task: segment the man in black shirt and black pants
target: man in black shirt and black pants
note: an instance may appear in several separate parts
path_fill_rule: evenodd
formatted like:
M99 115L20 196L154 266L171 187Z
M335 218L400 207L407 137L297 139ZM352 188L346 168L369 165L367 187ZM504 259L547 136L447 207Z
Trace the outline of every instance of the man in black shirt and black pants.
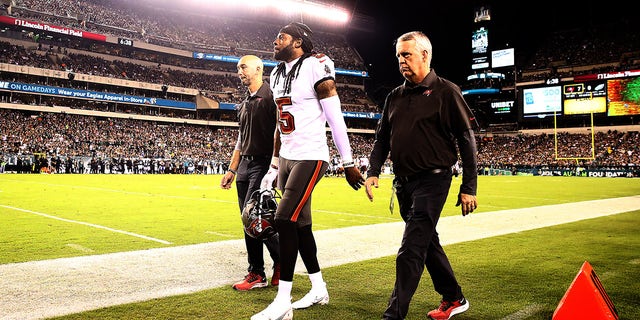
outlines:
M461 206L463 217L477 209L477 149L473 132L474 116L464 100L459 87L451 82L438 76L431 68L432 46L428 37L421 32L410 32L398 37L396 44L396 53L400 71L405 79L404 84L396 88L387 96L382 116L378 124L375 141L370 157L370 164L365 185L367 196L373 201L372 186L377 188L382 166L390 153L395 176L394 184L402 218L406 222L401 245L396 258L396 281L388 306L383 315L383 319L404 319L408 312L410 302L416 290L426 265L435 289L443 297L440 306L426 315L431 319L445 320L468 309L469 303L464 297L448 259L440 243L436 227L450 188L452 179L452 166L461 158L463 169L463 176L456 206Z
M259 57L251 55L245 55L237 63L238 74L242 83L248 87L248 97L238 106L239 126L238 139L227 171L221 181L221 188L230 189L235 176L239 205L241 213L254 192L260 189L261 180L269 169L273 147L274 132L277 121L277 110L269 84L263 81L264 65ZM244 291L269 285L264 271L263 244L265 244L274 262L274 270L271 280L272 287L279 285L280 270L279 236L277 234L265 240L258 240L244 233L249 265L247 274L243 280L233 284L234 289Z

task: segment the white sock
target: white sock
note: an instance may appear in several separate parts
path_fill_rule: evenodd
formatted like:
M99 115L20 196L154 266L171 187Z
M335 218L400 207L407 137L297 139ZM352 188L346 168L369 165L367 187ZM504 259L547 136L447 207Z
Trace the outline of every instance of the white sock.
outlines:
M286 281L280 280L278 287L278 292L276 297L273 301L278 300L282 301L291 302L292 281Z
M311 282L312 287L312 291L314 289L322 289L326 287L326 283L324 282L323 277L321 271L317 271L319 272L313 274L309 274L309 278Z

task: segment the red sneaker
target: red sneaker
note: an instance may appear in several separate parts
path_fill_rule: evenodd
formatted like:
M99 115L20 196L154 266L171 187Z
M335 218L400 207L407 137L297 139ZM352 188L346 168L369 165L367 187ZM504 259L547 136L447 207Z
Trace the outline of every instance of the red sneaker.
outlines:
M427 315L429 319L438 320L449 320L453 316L469 309L469 303L464 297L459 300L455 301L445 301L443 300L438 308L430 311Z
M252 272L248 273L243 280L235 283L232 285L233 289L241 291L247 291L256 288L266 287L268 285L267 282L266 277L260 275Z
M277 263L274 265L274 269L271 281L271 285L273 286L277 286L279 285L280 273L280 265L281 264Z

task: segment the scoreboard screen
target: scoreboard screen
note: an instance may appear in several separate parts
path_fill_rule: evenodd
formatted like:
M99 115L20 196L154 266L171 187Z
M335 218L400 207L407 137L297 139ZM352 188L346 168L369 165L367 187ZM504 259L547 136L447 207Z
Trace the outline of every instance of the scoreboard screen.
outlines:
M567 115L581 114L598 113L602 113L606 112L607 96L607 91L606 80L601 80L599 81L594 81L575 83L571 83L563 85L563 96L564 114Z
M473 70L489 69L490 65L490 58L488 50L489 47L488 34L489 36L488 29L484 27L481 27L473 31L471 44L472 50L472 64L471 66Z
M522 90L523 96L523 117L537 117L556 114L561 114L562 110L562 91L561 86L557 86L526 88Z
M613 79L607 80L607 92L609 103L608 116L616 116L635 115L640 114L640 77L632 77L634 78Z
M481 27L474 31L472 37L472 54L486 54L488 46L488 31L485 27Z
M515 52L514 48L508 48L510 49L495 50L491 52L491 62L492 68L497 68L511 66L515 66Z

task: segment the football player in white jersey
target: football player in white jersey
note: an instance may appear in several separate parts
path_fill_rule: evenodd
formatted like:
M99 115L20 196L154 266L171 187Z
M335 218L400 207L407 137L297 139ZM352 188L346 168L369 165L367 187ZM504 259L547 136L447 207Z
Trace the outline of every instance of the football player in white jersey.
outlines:
M312 32L305 24L294 22L282 27L274 41L274 58L281 62L271 71L270 84L279 113L277 128L275 132L274 151L270 170L262 180L261 189L271 189L276 178L282 197L276 210L275 225L280 236L281 276L277 296L267 308L253 316L252 320L292 319L294 309L302 309L317 304L323 305L329 303L329 297L316 254L317 248L312 230L311 207L311 193L327 169L330 159L327 137L326 124L330 126L333 139L342 159L347 181L353 189L357 190L365 183L361 173L354 164L351 149L336 87L334 63L329 57L313 52ZM292 303L291 290L298 251L307 270L311 284L311 290L302 298Z

